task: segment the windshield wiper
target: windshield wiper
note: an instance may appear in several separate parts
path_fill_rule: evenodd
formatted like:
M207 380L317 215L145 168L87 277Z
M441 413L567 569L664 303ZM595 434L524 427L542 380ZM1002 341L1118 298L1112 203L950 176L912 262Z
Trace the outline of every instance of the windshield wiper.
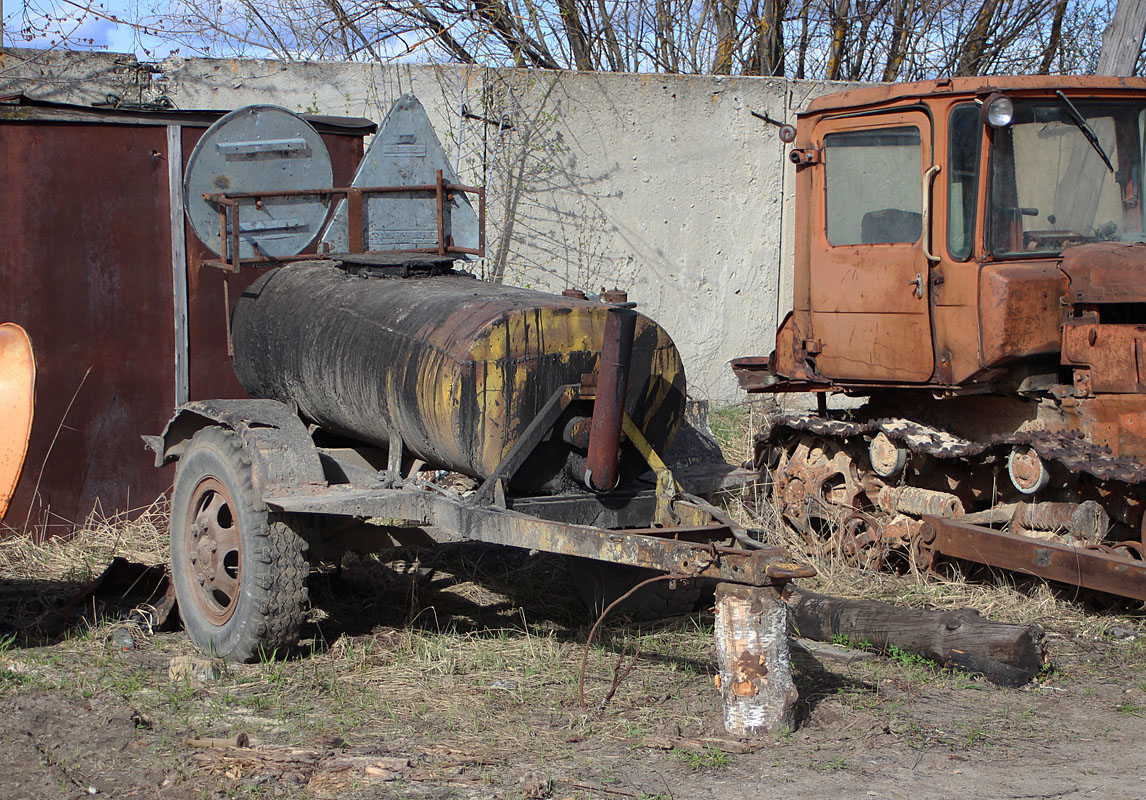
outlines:
M1071 120L1082 133L1105 163L1111 173L1115 171L1108 156L1102 147L1096 135L1082 115L1061 90L1055 90L1055 94L1062 100L1068 109Z

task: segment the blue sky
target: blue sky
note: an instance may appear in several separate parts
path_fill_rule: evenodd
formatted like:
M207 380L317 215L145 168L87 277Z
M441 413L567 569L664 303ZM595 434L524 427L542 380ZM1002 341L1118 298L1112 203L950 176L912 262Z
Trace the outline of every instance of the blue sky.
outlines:
M146 60L162 58L170 54L173 48L161 38L145 34L126 24L119 24L96 14L86 14L74 5L58 0L0 0L3 4L5 44L18 47L47 48L59 45L61 39L66 39L67 49L87 49L134 54ZM104 0L95 7L97 11L110 17L131 17L136 4L131 0ZM29 40L19 33L24 28L26 19L46 32ZM53 18L62 17L66 22L48 22L49 13ZM78 0L78 5L83 5L85 0Z

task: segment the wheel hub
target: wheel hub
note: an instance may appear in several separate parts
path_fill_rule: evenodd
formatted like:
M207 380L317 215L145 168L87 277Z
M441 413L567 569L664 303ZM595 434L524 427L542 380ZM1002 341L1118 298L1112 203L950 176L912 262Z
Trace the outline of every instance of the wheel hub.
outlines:
M204 477L193 491L185 526L187 566L192 579L194 600L199 609L217 626L226 623L234 613L240 596L242 564L238 521L235 514L236 506L231 494L221 481L213 477Z

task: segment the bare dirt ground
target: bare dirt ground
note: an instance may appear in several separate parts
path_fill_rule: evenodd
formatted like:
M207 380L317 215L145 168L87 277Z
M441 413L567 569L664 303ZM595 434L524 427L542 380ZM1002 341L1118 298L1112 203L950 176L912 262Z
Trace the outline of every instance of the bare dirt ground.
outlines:
M419 563L408 553L348 562L342 574L315 575L312 587L314 610L300 651L256 663L172 674L172 659L197 655L182 632L154 633L119 617L125 609L96 603L61 618L58 609L115 551L161 563L162 523L148 530L92 534L101 544L3 549L0 561L0 798L146 797L173 798L285 797L297 798L699 798L713 796L839 798L1146 798L1146 628L1140 616L1083 611L1039 591L1023 594L1007 588L921 586L913 577L859 577L836 569L806 586L840 594L862 588L866 595L916 605L974 605L993 618L1044 624L1053 668L1025 689L1004 689L930 665L841 650L833 658L794 653L800 720L795 730L754 742L717 741L693 750L692 738L724 738L708 614L638 627L613 618L589 651L585 682L588 711L578 704L578 678L589 624L558 559L477 546L452 546ZM622 650L639 646L639 657L609 703L603 704ZM247 734L248 748L206 747L192 739L231 738Z

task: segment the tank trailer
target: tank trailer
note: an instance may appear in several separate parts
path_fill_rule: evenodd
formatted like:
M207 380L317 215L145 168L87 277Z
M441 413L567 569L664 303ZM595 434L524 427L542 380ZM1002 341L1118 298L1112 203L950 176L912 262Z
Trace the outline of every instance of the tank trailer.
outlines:
M145 437L159 465L176 462L170 526L173 582L185 629L201 650L240 662L296 645L308 600L306 583L311 560L335 560L344 552L470 540L567 555L572 576L601 605L652 573L680 583L717 580L718 642L727 726L739 734L776 729L785 723L793 700L780 593L790 580L815 574L780 549L765 546L702 496L759 477L755 471L728 466L713 446L681 450L679 440L704 441L685 423L686 383L680 357L668 333L619 293L555 295L480 281L456 265L484 254L485 192L458 182L418 101L407 94L390 111L348 187L334 187L323 142L302 118L271 105L242 108L220 119L201 139L187 165L184 190L188 218L225 280L257 270L262 273L241 291L227 321L235 373L250 399L192 401L178 408L161 436ZM462 493L432 479L443 470L468 476L473 488ZM678 452L690 452L688 466L667 459Z

